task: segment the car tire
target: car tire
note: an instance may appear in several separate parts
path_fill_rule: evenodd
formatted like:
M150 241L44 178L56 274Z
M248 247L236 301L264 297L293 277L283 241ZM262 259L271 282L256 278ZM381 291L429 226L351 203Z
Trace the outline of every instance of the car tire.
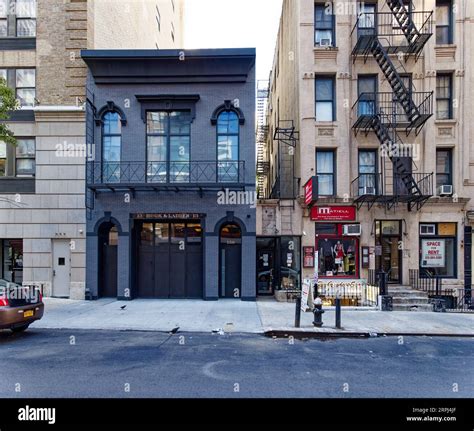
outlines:
M16 333L20 333L28 329L29 325L30 324L28 324L20 326L10 328L12 332Z

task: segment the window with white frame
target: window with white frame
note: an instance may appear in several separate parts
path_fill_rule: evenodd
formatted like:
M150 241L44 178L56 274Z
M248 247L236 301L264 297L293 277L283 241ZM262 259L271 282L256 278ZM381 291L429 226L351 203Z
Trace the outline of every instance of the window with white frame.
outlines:
M0 37L7 37L8 35L8 0L0 0Z
M33 177L35 174L35 138L17 138L16 145L10 145L0 140L0 177Z
M20 103L21 106L34 106L35 102L36 92L36 73L35 69L16 69L16 74L15 78L16 86L16 97Z
M16 37L36 37L36 0L16 0Z

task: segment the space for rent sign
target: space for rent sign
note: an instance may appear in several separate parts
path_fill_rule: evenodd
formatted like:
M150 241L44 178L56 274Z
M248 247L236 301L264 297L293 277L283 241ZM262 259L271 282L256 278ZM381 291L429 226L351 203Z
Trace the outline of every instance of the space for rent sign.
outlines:
M422 255L421 266L425 268L440 268L445 267L445 255L446 245L444 239L422 239Z

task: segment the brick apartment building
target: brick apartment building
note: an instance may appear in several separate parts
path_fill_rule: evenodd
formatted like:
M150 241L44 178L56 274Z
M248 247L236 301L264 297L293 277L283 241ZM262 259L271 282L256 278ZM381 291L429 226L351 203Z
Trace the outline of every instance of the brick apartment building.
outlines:
M260 293L270 294L299 286L302 278L311 277L318 267L320 285L346 287L363 280L371 282L381 269L388 274L389 289L418 288L425 283L452 301L470 301L471 291L474 166L473 126L470 117L474 97L473 54L472 44L474 3L460 0L387 0L356 2L344 1L284 0L273 68L269 83L267 124L260 129L258 160L259 201L257 223L257 262L272 262L272 268L257 266ZM426 308L426 298L420 293L420 302L407 303L400 298L399 309Z
M17 283L28 282L42 283L46 295L81 299L85 297L85 273L86 223L85 200L85 113L87 68L80 56L81 49L106 48L138 49L177 48L183 46L183 0L120 0L0 0L0 74L15 91L22 108L12 114L9 124L18 141L16 148L0 142L0 278Z

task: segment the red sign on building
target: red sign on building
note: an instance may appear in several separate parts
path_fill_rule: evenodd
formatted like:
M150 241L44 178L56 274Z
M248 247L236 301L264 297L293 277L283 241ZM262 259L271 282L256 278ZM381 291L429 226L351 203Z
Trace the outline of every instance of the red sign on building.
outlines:
M318 197L318 187L317 178L318 177L314 176L310 178L310 179L304 186L304 194L305 204L309 207L311 206L317 201Z
M311 220L316 221L339 222L351 222L356 220L356 207L352 206L317 206L312 208L311 213Z

